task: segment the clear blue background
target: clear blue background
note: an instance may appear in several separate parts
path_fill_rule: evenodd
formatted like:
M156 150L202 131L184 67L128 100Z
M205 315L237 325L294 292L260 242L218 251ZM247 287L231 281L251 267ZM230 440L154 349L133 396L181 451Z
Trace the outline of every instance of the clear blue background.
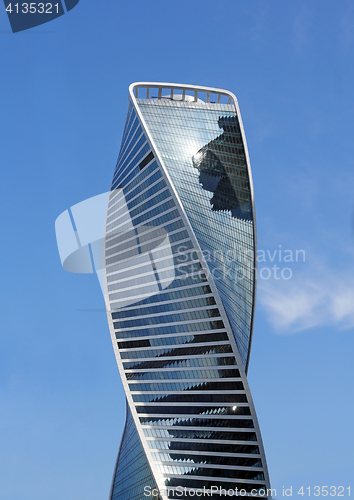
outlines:
M238 97L249 146L255 187L259 248L272 253L278 249L305 250L306 262L291 263L291 280L260 280L249 377L263 436L272 484L281 498L281 487L319 485L353 486L353 411L354 241L353 237L354 9L352 1L217 0L146 1L82 0L69 14L25 33L12 34L4 8L0 13L1 75L1 265L0 436L0 500L90 500L107 499L124 421L124 397L113 353L99 285L94 275L72 275L62 270L57 250L54 229L55 218L71 205L109 189L125 120L129 84L135 81L166 81L213 86L233 91ZM268 260L260 268L275 265Z

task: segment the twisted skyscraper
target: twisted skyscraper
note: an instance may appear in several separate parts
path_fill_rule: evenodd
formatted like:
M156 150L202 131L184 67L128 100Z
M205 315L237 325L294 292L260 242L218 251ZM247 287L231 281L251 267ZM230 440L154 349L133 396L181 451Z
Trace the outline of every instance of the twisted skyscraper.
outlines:
M97 246L96 259L103 258L101 277L112 340L127 400L127 418L112 485L111 500L141 500L151 493L162 498L188 498L192 495L219 495L221 490L244 491L244 496L266 496L270 485L260 431L246 376L248 366L254 317L256 266L256 240L253 190L247 147L237 100L232 93L218 89L174 84L139 83L131 85L128 111L121 148L108 199L103 244Z

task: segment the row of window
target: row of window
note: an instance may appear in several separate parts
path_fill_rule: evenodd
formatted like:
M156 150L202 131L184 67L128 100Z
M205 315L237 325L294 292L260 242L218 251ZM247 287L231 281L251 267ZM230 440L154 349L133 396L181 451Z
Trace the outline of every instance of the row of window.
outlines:
M166 187L166 183L164 179L162 179L156 184L144 192L134 200L129 203L128 205L130 217L133 219L135 216L156 205L163 200L171 196L170 191L167 189L162 192L159 191ZM134 209L131 208L144 200L148 200ZM153 194L160 192L154 197L150 198Z
M154 461L164 462L193 463L211 464L220 465L225 467L230 466L253 467L262 467L262 463L260 458L254 457L253 458L243 457L215 456L211 454L204 455L186 454L185 455L171 452L170 454L164 453L153 452L152 455Z
M182 335L174 337L173 336L163 337L152 337L149 339L144 339L134 340L123 342L118 342L119 349L133 349L145 347L162 346L171 346L179 344L184 344L214 342L225 341L229 340L226 332L222 332L220 333L215 333L195 335Z
M148 417L140 417L139 420L142 425L162 426L168 427L177 426L207 427L213 427L248 428L254 428L253 420L248 418L242 419L230 419L194 418L189 419L173 417L175 418Z
M251 415L250 408L247 406L241 406L238 404L236 408L233 402L230 406L222 406L218 405L204 406L199 405L187 406L178 406L164 405L154 406L148 405L140 406L136 406L136 413L161 416L162 415L200 415L204 416L209 415Z
M154 161L147 166L141 171L139 168L139 170L134 178L129 182L124 181L124 187L123 189L125 196L129 197L132 190L145 179L158 169L158 166L156 161ZM142 162L143 161L150 156L151 151L143 158ZM131 198L126 198L129 199Z
M146 213L138 217L133 220L133 224L136 226L170 209L175 206L175 202L171 199L166 202L153 209ZM161 219L155 219L151 224L156 226L160 226L162 222L172 219L164 219L165 215L159 218ZM176 209L176 215L172 218L176 218L180 215Z
M188 274L196 275L202 269L200 263L194 263L190 268L186 268L178 262L176 257L172 257L174 247L170 247L169 243L161 236L157 239L147 242L141 243L139 236L135 236L135 240L130 239L128 244L124 244L119 248L131 246L131 253L135 252L135 255L140 255L154 250L154 259L152 263L149 256L145 256L139 260L147 263L123 272L108 276L108 282L115 282L107 287L109 292L121 289L127 278L131 278L128 282L130 286L146 283L151 281L152 266L157 273L160 281L164 280L164 275L168 279L177 275L181 279L185 279ZM149 274L145 278L144 274ZM118 255L114 256L118 259ZM127 254L124 251L124 256Z
M215 357L201 358L197 357L195 358L183 359L174 361L169 359L165 360L155 360L140 362L139 363L134 361L128 362L124 362L123 365L124 369L139 370L153 369L166 368L179 368L179 366L198 367L212 367L219 366L236 365L236 361L233 356L227 357L219 357L215 355ZM185 356L182 352L181 356ZM214 351L210 354L213 355Z
M199 394L189 394L161 394L151 395L147 394L133 395L132 397L134 402L161 403L177 403L181 404L190 402L191 403L208 403L223 402L234 403L247 402L246 394L209 394L205 393Z
M170 197L170 193L167 188L165 191L152 198L138 207L133 210L128 211L123 209L123 215L121 215L112 222L107 225L107 231L110 231L115 228L119 228L119 232L123 232L126 225L128 230L132 225L122 224L126 221L130 221L135 218L138 214L143 213L148 210L153 206ZM154 186L149 190L149 196L158 191L160 191L162 185L165 185L165 181L161 180L158 184ZM136 200L143 201L145 195L143 194ZM129 203L132 205L135 205L135 200ZM171 204L169 208L175 205ZM159 210L162 212L166 210Z
M126 149L126 147L129 143L131 139L132 136L139 126L140 124L135 111L134 110L129 114L131 115L127 114L124 133L123 134L121 146L118 158L117 163L118 164L120 160Z
M119 209L119 205L114 205L109 209L107 213L108 217L107 218L106 223L109 223L120 216L122 212L122 210L128 206L129 209L130 207L128 203L130 201L145 189L155 183L162 176L161 172L157 168L156 161L150 165L156 171L149 177L144 181L142 181L141 176L135 178L142 182L141 183L136 189L132 189L127 195L126 193L128 190L124 187L124 199L127 205L123 208Z
M118 171L114 173L113 178L113 182L115 181L118 173L122 174L136 154L142 146L146 141L146 137L144 133L143 134L142 132L140 136L136 135L134 143L134 145L130 144L130 146L126 151L127 154L122 155L119 162L119 167Z
M213 321L208 321L188 323L182 323L174 325L153 328L139 329L134 331L134 337L151 336L155 336L169 334L185 333L194 332L200 332L214 330L220 330L225 328L223 321L219 320ZM129 332L123 331L116 332L116 338L132 338L132 333L130 329Z
M138 307L142 305L145 305L153 303L165 302L174 300L175 301L190 297L193 297L205 294L211 294L211 290L209 285L205 285L203 286L196 286L188 288L170 291L171 292L166 292L167 289L165 289L165 293L161 292L158 294L148 298L134 305L134 307Z
M141 172L140 169L134 168L135 172L135 176L128 181L124 180L124 189L123 187L124 196L129 196L132 189L133 189L158 168L156 161L154 161ZM116 198L108 203L108 207L107 215L109 216L117 210L116 203ZM149 156L149 152L145 158Z
M121 174L125 171L136 154L146 141L146 137L144 133L140 134L140 138L137 134L134 139L130 145L122 156L119 161L119 166L118 171L114 173L113 178L114 182L118 173Z
M141 286L134 288L130 285L120 292L116 293L116 300L124 301L128 297L134 296L134 301L144 299L144 296L150 296L158 293L158 286L156 281L153 285ZM168 282L168 287L164 284L163 288L168 289L180 287L185 287L191 284L197 284L206 281L202 274L200 275L195 275L192 277L183 278L183 280L176 280L171 282L172 276L170 275ZM198 328L192 324L191 328L186 327L181 332L187 332L198 331ZM138 330L135 336L141 336L150 335L150 333L145 330ZM111 303L111 310L119 309L120 304L116 302L117 303ZM121 337L126 339L125 333L122 333ZM220 327L212 326L212 330ZM202 327L202 330L211 329ZM174 330L170 330L170 333L174 333ZM161 282L161 276L160 278L160 284Z
M203 370L205 369L193 370L183 369L180 371L167 371L165 370L157 372L146 372L126 373L127 380L162 380L166 379L168 380L189 379L193 379L232 378L236 378L240 377L239 370L235 369L226 369L215 369Z
M150 151L150 147L149 143L145 143L133 160L132 160L130 164L126 165L125 166L124 170L119 169L117 172L119 172L118 176L112 181L111 188L112 191L118 187L125 187L130 181L136 177L140 170L138 165L142 158L144 158L146 154Z
M116 174L119 167L124 158L131 147L131 145L135 143L138 137L141 135L142 131L141 127L139 125L139 121L134 119L137 117L134 111L129 118L127 117L125 134L123 136L121 146L118 157L114 174ZM139 130L138 134L136 135L137 130ZM133 141L130 140L135 136Z
M118 165L118 161L120 165L124 162L133 146L141 135L143 131L141 125L140 125L138 120L136 120L132 127L126 140L123 148L121 148L117 162Z
M150 258L147 263L148 264L142 265L140 260L140 266L129 269L128 270L113 274L110 274L107 279L107 283L114 282L114 285L108 285L108 291L112 291L117 288L116 284L123 281L127 278L139 276L151 271L151 263ZM160 249L159 252L158 259L154 258L154 263L159 271L167 267L171 267L172 261L171 256L171 252L166 251L167 255L165 255L165 248L160 256ZM169 294L161 294L151 297L152 302L160 302L172 300L168 298ZM182 295L181 297L193 296L203 294L203 292L199 293L192 293L189 295ZM163 296L166 297L165 299L159 298ZM176 294L178 292L170 292ZM212 293L210 292L204 292L205 293Z
M115 254L120 253L127 249L134 248L139 244L137 236L135 229L130 229L124 232L119 233L118 232L119 236L109 241L109 247L106 243L105 252L106 257Z
M153 271L152 265L150 259L148 263L140 267L117 273L108 277L108 282L114 282L114 285L108 285L108 291L111 292L120 288L124 284L127 279L132 278L137 278L139 281L136 283L142 283L147 281L141 281L143 275L148 273L150 276L153 272L154 276L153 279L149 281L155 281L155 271ZM171 265L171 258L166 260L164 264L170 267ZM159 269L163 268L160 261L159 263ZM129 281L133 286L133 281Z
M189 321L207 318L218 317L220 316L220 311L216 308L211 309L205 309L174 314L163 316L144 318L140 318L131 320L116 322L114 324L114 328L116 329L133 328L150 325L152 326L157 324L170 323L185 321ZM114 320L118 313L113 313L112 316Z
M205 487L206 491L212 487L219 489L222 487L225 491L230 490L235 490L235 487L238 487L239 491L242 489L249 493L253 492L250 497L255 499L254 495L258 493L261 498L265 498L267 489L264 483L247 483L246 480L241 482L231 482L218 478L218 480L208 480L204 478L200 478L196 477L192 479L184 479L179 477L177 478L170 478L165 480L165 484L168 488L168 498L173 499L186 500L190 499L189 494L183 497L177 497L171 487L179 487L195 489L203 489ZM221 496L217 493L215 497L210 500L215 500ZM204 498L208 498L210 494L208 492Z
M162 212L174 206L173 200L169 200L169 201L149 212L139 217L134 221L135 226L143 222L149 218L154 216L161 212ZM150 225L157 226L162 226L162 224L180 216L177 210L173 210L161 216L156 219L148 222ZM127 259L132 256L136 255L136 249L132 249L122 254L120 254L106 260L106 266ZM121 230L123 231L131 228L127 223L124 228L122 226Z
M114 313L114 319L121 319L131 317L148 315L155 314L159 314L164 312L177 311L185 309L191 309L203 307L207 307L216 304L214 297L210 297L206 298L202 297L194 299L182 301L174 303L175 302L164 304L159 304L155 306L143 307L136 310L135 309L126 311L126 310Z
M162 178L162 173L158 167L156 161L155 161L144 171L148 173L151 168L153 169L152 175L146 176L144 181L144 178L140 177L140 182L137 187L133 188L130 183L128 190L127 186L124 190L125 198L128 204L129 208L130 208L129 202L135 200L135 197L142 193L148 188L152 186L157 181ZM145 159L151 158L152 153L150 152Z
M169 452L177 452L181 450L199 451L207 453L209 451L215 453L219 453L248 454L260 454L258 445L238 444L231 443L233 444L210 443L206 442L204 443L190 442L192 443L184 442L186 443L181 442L152 440L148 440L148 446L150 449L165 450L169 450Z
M237 431L225 429L221 430L217 430L205 429L207 430L197 429L193 430L189 429L180 429L172 428L168 429L154 428L151 429L143 428L144 435L147 437L163 438L178 439L200 439L221 440L244 441L257 441L256 433L251 431L249 432Z
M149 283L153 283L154 289L154 293L158 293L157 280L163 281L165 278L167 282L171 282L174 277L174 271L173 267L169 266L168 270L159 270L158 276L156 271L150 263L149 273L145 275L133 277L114 284L109 286L109 291L114 291L118 289L120 292L113 293L109 294L109 298L111 302L122 297L123 289L127 289L131 292L135 292L134 295L140 295L143 291L142 285ZM130 315L128 313L128 318Z
M110 275L115 272L141 265L141 257L130 258L128 262L122 262L107 266L106 270L108 275ZM166 231L167 233L171 231L176 231L181 228L184 227L183 223L180 219L174 221L174 222L165 226L158 227L158 231ZM171 252L170 248L166 248L161 254L159 249L159 252L157 256L156 255L157 252L154 253L156 261L166 256L170 256ZM157 226L141 226L137 228L139 234L144 231L145 227L147 232L151 232L153 227ZM173 212L178 213L177 210ZM124 259L121 257L121 261Z
M199 390L197 391L228 390L232 391L237 390L245 390L242 381L204 382L190 381L188 382L179 382L171 383L173 382L157 383L149 383L129 384L130 392L140 391L138 392L153 391L164 391L168 392L177 391L184 391L189 390L194 391Z
M146 349L136 350L125 352L120 352L121 359L144 359L156 357L164 357L185 356L202 355L209 354L228 353L232 353L231 345L227 344L221 344L211 345L207 344L202 346L188 347L178 347L171 346L166 348L162 347L158 349Z
M120 150L117 162L118 163L121 155L124 150L127 143L128 137L132 131L132 127L134 127L134 131L136 129L137 125L138 122L134 123L137 116L137 115L130 101L128 109L125 123L124 128Z
M215 478L245 479L252 480L264 480L264 476L263 472L226 468L204 468L203 466L199 467L192 467L172 465L156 465L158 472L166 474L172 474L198 476L203 476Z

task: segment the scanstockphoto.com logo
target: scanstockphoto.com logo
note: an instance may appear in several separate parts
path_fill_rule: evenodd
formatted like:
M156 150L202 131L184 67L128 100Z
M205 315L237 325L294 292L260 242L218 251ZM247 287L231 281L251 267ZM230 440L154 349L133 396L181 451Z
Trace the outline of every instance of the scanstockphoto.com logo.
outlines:
M53 0L50 2L27 2L19 1L12 2L8 0L4 0L5 9L9 19L12 31L14 33L26 30L35 27L53 20L63 15L73 9L79 2L79 0Z

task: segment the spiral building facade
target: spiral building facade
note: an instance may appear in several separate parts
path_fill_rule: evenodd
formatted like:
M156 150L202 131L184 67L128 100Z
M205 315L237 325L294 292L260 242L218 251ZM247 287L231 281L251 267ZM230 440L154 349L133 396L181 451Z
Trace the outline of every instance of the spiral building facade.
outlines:
M103 256L103 284L111 336L127 400L127 418L112 484L111 500L142 500L152 491L161 498L189 498L197 489L203 498L212 492L219 499L220 490L245 490L245 496L268 496L264 491L270 488L267 466L258 423L246 376L252 337L255 296L256 241L253 190L247 147L237 100L233 94L219 89L172 84L141 83L130 85L128 112L119 156L113 178L106 217Z

